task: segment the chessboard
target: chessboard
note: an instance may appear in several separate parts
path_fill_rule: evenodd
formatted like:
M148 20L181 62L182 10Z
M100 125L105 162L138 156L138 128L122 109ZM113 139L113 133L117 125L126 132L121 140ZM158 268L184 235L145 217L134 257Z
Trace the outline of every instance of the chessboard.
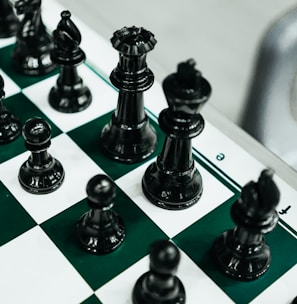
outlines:
M58 69L45 76L24 76L14 71L11 65L11 56L15 43L15 38L0 39L0 73L5 83L5 106L24 124L30 117L43 117L52 127L52 138L49 150L63 165L65 172L65 180L59 189L49 194L34 195L25 191L20 185L18 179L19 168L29 156L22 135L11 143L0 145L0 303L64 303L105 304L132 303L131 294L136 281L149 267L148 249L155 240L169 239L177 246L181 254L181 260L177 273L185 288L187 304L202 303L291 303L297 295L296 283L297 273L297 192L275 173L274 178L282 196L278 205L279 221L275 229L264 237L271 248L272 261L269 270L259 279L252 281L239 281L228 277L219 271L213 261L210 252L216 238L224 231L234 226L230 213L231 205L239 198L243 185L252 180L256 180L265 166L206 120L203 132L193 140L193 156L197 167L203 178L203 193L198 203L187 209L175 211L158 208L149 202L142 192L141 181L145 171L161 151L165 136L158 126L158 116L161 110L168 106L160 84L156 82L144 95L146 112L151 123L157 132L157 149L150 158L138 163L130 164L119 163L105 155L100 147L100 136L102 128L108 123L117 103L118 90L110 83L109 74L118 62L118 54L109 43L73 16L75 22L82 34L82 47L88 59L77 70L94 96L91 105L83 111L71 114L58 112L49 105L48 98L49 90L57 81ZM122 245L110 254L94 255L83 250L77 240L76 228L79 218L89 209L87 202L86 185L93 176L103 173L109 176L116 186L116 195L114 209L122 218L126 227L126 236ZM43 19L50 30L55 29L60 18L60 14L65 8L52 0L42 2Z

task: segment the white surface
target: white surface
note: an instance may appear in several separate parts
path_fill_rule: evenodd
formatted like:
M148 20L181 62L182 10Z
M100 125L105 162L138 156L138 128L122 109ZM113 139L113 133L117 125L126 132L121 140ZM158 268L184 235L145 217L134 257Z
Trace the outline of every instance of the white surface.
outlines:
M86 282L82 280L80 276L64 256L49 239L47 235L38 226L1 247L0 256L1 278L1 299L2 303L10 304L23 303L57 303L72 304L83 300L91 294L91 289Z

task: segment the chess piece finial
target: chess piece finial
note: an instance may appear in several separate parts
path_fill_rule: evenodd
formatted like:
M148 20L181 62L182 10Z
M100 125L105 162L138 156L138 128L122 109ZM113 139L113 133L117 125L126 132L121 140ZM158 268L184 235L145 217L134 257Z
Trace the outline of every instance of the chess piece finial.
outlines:
M19 120L11 113L7 110L3 103L5 96L4 85L4 81L1 75L0 76L0 144L5 144L9 143L17 138L21 133L21 124Z
M50 52L53 48L53 41L52 37L48 32L43 22L41 14L41 0L17 0L15 3L16 14L20 15L24 15L20 23L16 36L16 45L12 55L13 68L18 72L26 75L37 76L48 74L56 68L50 58Z
M113 47L120 53L119 62L116 68L111 72L110 79L112 83L119 91L117 108L112 115L110 123L105 126L101 133L101 142L103 150L109 157L124 163L134 163L139 162L147 158L155 151L157 139L155 131L150 124L144 108L143 93L153 85L154 79L154 75L147 66L146 59L146 54L154 48L156 41L153 34L143 28L133 27L125 27L115 32L111 40Z
M80 245L87 251L91 253L100 255L110 253L119 247L123 242L125 235L125 226L119 215L112 210L116 193L115 184L105 175L99 174L90 179L87 185L87 201L91 210L83 214L78 223L77 228L78 237Z
M54 48L51 53L51 60L60 67L60 74L54 87L50 89L49 98L49 102L53 108L60 112L69 113L79 112L87 108L91 104L92 96L88 87L83 84L82 78L78 75L77 66L85 62L86 56L82 49L79 47L81 42L81 35L79 30L71 19L71 12L66 10L61 12L61 19L53 33L54 41Z
M26 122L23 128L23 136L25 140L25 145L28 150L32 152L27 161L23 163L19 171L19 181L22 187L27 191L34 194L44 194L52 192L58 189L61 185L64 179L65 174L61 163L50 155L47 151L51 143L51 127L43 118L32 118Z
M177 72L169 75L163 82L163 87L169 107L161 112L159 116L159 124L166 137L162 151L155 162L148 167L142 179L142 185L143 191L147 198L154 204L162 208L176 210L188 208L197 202L202 194L203 188L202 178L200 173L196 167L192 155L192 148L191 139L200 134L204 128L204 120L200 113L201 108L208 99L211 92L211 88L208 82L195 67L195 61L191 59L178 65Z
M137 281L132 292L132 298L133 304L184 304L186 299L185 290L183 285L179 278L175 275L180 261L180 254L178 248L171 242L167 240L161 240L153 243L150 249L150 270L142 275Z
M277 223L278 219L278 215L275 209L280 199L280 193L278 188L272 178L274 173L269 168L262 171L257 183L252 181L248 183L243 187L240 198L231 206L231 216L236 225L233 229L226 231L218 237L214 244L213 250L214 258L216 262L224 273L236 279L243 280L253 280L258 278L264 274L269 268L271 260L271 255L269 247L265 242L264 235L273 230Z

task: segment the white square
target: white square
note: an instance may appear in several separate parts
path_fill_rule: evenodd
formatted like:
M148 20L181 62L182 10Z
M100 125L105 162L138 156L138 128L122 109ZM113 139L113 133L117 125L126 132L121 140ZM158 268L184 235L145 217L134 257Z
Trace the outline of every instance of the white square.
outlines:
M33 218L37 223L41 223L76 203L86 197L86 187L88 180L95 175L103 172L101 168L86 155L66 134L62 134L52 139L52 144L48 151L52 156L60 161L65 171L65 178L60 188L49 194L32 194L25 191L20 185L18 178L18 173L21 166L28 158L30 154L28 151L16 157L5 162L0 165L0 178L9 190Z
M184 252L180 250L181 256L181 260L176 274L183 284L186 292L186 304L209 303L217 303L218 299L220 303L229 304L234 302L200 269L193 262ZM149 270L149 256L146 256L140 260L125 271L103 286L95 292L96 296L105 304L118 304L121 298L121 304L132 304L132 290L137 280L141 275Z
M17 303L26 303L35 304L46 303L50 304L55 303L67 303L71 304L80 302L92 294L92 290L79 274L46 235L39 226L37 226L1 247L0 256L0 266L1 270L0 275L1 286L0 299L0 303L12 304Z
M282 276L266 289L257 297L250 303L256 304L269 303L292 303L293 300L297 295L296 280L297 276L297 264Z
M16 39L15 36L11 36L13 37L3 38L1 38L0 41L0 48L3 48L4 47L12 44L15 43Z
M193 147L197 149L202 154L207 157L209 161L219 168L232 179L242 186L251 180L257 180L260 172L266 167L254 158L245 150L208 122L206 122L203 132L192 140ZM224 155L224 159L220 160L216 157L223 152Z
M117 185L122 188L125 193L146 213L148 217L152 220L171 238L172 238L186 228L234 195L234 193L225 186L207 171L196 163L196 166L202 176L203 186L203 192L199 201L194 205L189 208L182 210L168 210L160 208L151 203L144 195L142 191L142 178L149 164L150 163L145 163L145 164L116 180Z
M48 96L51 89L56 83L58 75L48 78L45 80L24 89L23 93L50 119L64 132L67 132L102 115L116 108L117 100L117 92L94 72L85 65L80 65L78 71L79 75L83 80L84 84L89 87L92 95L92 101L89 107L82 111L77 113L63 113L52 108L48 101Z

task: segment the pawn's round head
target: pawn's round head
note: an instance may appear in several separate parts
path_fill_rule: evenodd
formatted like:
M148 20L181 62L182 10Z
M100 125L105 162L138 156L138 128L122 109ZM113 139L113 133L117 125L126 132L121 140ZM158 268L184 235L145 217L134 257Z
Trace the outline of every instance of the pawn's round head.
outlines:
M150 269L154 272L163 275L174 275L177 269L180 259L180 254L178 249L171 241L167 240L161 240L153 243L150 249Z
M87 185L87 189L88 202L90 206L94 208L105 209L109 209L112 207L114 198L115 196L115 186L114 184L109 177L103 174L99 174L90 179Z
M51 128L50 126L44 119L40 118L32 118L27 121L23 127L22 133L25 140L26 144L30 150L41 150L49 146L50 145L51 133Z

